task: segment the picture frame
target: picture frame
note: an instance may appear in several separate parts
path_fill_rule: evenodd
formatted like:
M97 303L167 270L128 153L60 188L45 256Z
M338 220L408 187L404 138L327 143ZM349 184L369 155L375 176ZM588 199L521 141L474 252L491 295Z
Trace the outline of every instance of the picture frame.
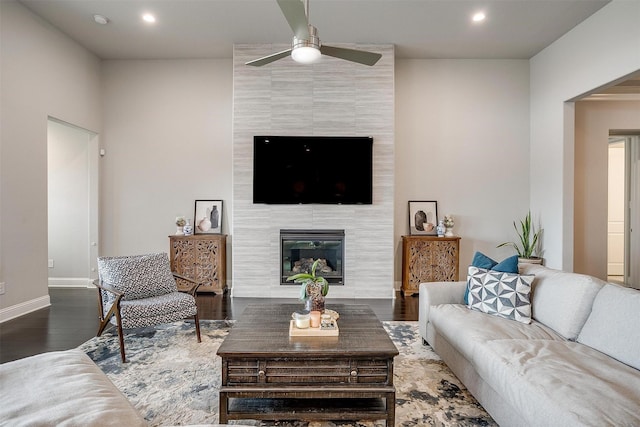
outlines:
M410 235L437 235L438 216L437 215L437 201L408 201L409 223Z
M223 200L195 200L194 221L193 228L195 234L221 234L222 230L223 212Z

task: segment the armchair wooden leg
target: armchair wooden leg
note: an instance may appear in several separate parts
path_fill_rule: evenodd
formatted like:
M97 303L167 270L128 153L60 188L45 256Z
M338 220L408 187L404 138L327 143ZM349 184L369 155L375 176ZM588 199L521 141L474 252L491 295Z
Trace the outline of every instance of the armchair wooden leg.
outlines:
M120 314L118 309L115 314L116 316L118 333L122 363L126 363L125 349L124 344L124 340L122 324Z
M100 323L99 328L96 335L98 337L100 337L109 323L110 322L106 319L100 319Z
M126 363L126 359L124 347L124 339L121 318L119 310L118 301L114 303L108 312L105 316L100 317L100 325L97 334L98 337L101 336L108 324L112 316L116 317L117 330L119 341L121 358L123 363Z
M197 340L200 344L201 340L201 335L200 331L199 318L197 312L194 316L195 326L196 328Z
M98 337L101 336L104 331L109 324L111 322L109 322L112 316L116 315L117 310L117 306L114 304L109 310L106 315L102 315L99 317L100 323L99 328L97 334ZM102 313L102 311L99 312Z

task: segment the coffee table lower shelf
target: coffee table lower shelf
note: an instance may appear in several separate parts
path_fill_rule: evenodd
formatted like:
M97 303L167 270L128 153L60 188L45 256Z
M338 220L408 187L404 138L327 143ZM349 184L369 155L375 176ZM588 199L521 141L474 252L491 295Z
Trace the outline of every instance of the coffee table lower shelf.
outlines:
M330 420L334 421L345 420L386 420L386 426L393 426L395 417L395 387L387 387L383 389L349 390L342 389L320 390L313 390L298 388L294 390L281 390L277 391L272 389L253 390L232 388L227 389L223 387L220 392L220 423L225 423L229 420L302 420L307 421Z

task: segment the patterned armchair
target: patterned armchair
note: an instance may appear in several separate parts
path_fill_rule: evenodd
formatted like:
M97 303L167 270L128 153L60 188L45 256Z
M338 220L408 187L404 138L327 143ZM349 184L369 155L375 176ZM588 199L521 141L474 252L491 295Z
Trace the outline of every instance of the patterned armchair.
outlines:
M198 285L192 280L171 272L168 256L164 253L116 257L98 257L99 279L93 282L98 289L100 325L96 336L100 336L109 323L115 324L118 332L122 362L126 362L124 343L123 329L138 328L177 321L189 317L194 317L197 339L201 343L200 330L195 295ZM177 291L176 277L181 279L181 282L187 281L192 283L192 287L184 292Z

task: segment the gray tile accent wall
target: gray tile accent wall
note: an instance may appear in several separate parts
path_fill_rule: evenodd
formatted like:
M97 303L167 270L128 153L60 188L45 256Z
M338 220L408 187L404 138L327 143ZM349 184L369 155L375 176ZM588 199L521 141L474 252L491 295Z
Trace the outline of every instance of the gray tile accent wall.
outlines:
M281 286L279 280L279 229L345 229L345 285L331 287L328 298L388 298L393 296L394 244L394 49L392 45L367 45L339 44L345 47L374 51L383 54L382 59L372 67L328 57L313 65L299 65L288 57L262 67L246 66L244 62L286 49L288 45L234 45L233 184L233 222L232 239L233 297L298 297L298 286ZM373 205L265 205L252 203L253 135L370 136L374 138Z

